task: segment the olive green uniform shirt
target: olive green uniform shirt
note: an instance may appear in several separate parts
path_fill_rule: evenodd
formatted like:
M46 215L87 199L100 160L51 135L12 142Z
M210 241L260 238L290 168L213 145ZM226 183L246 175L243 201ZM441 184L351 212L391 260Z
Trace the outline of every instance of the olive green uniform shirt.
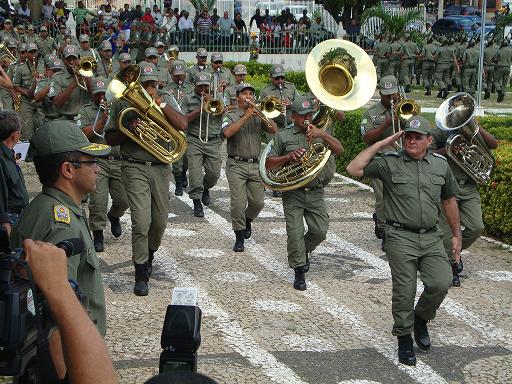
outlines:
M510 46L506 46L504 47L500 47L497 51L495 58L494 58L496 67L497 66L502 66L507 67L511 65L512 65L512 47Z
M415 59L416 55L420 53L420 49L419 49L417 44L412 41L409 40L402 44L401 51L404 60L411 59Z
M90 100L88 92L77 86L71 94L71 95L64 105L59 108L60 115L76 117L81 106L89 102ZM75 76L71 74L65 69L57 73L53 76L48 96L51 101L54 96L61 94L75 78Z
M452 47L450 46L440 46L436 56L436 59L437 63L448 64L452 64L455 58L455 54Z
M496 55L498 48L497 46L493 44L492 46L489 46L484 49L484 66L494 66L494 64L493 60Z
M213 71L213 67L209 67L207 71L207 73L211 74L212 82L214 84L218 81L224 81L226 84L228 86L235 83L235 81L234 77L231 72L228 68L222 67L221 66L220 71ZM219 76L218 78L217 80L217 76Z
M475 46L473 46L463 52L462 57L462 61L466 67L474 67L478 66L479 59L480 55L480 49Z
M385 217L389 220L413 229L426 229L433 228L438 222L440 211L440 199L445 200L454 196L459 192L457 183L445 158L429 151L422 160L417 161L409 157L403 150L399 152L388 152L382 156L376 157L365 167L363 173L364 177L376 178L382 180L384 187Z
M87 57L92 57L97 61L101 60L101 58L97 50L93 48L90 48L86 50L83 50L83 49L79 47L78 49L78 53L80 57L80 58Z
M23 174L15 159L13 150L9 148L2 142L0 142L0 179L2 182L0 185L0 214L5 213L19 213L29 204L29 199L24 180Z
M194 92L194 86L192 83L185 81L181 84L181 86L177 83L171 80L162 90L162 92L169 92L176 100L181 107L181 105L185 95Z
M210 115L203 111L202 114L202 125L201 136L204 140L206 136L206 129L208 117L209 115L208 131L208 137L210 138L220 135L222 116L216 116ZM187 114L199 108L201 104L201 97L194 92L191 92L184 97L181 104L183 113ZM193 120L188 122L187 134L198 138L200 131L200 114Z
M261 146L261 133L264 128L264 124L259 116L254 116L245 122L241 129L234 135L227 139L227 154L237 156L248 158L255 158L259 157ZM238 108L228 112L224 117L222 125L224 128L242 118L246 111L240 108Z
M384 106L381 102L378 102L365 111L362 117L361 124L361 128L360 126L362 137L368 132L378 127L383 124L387 117L391 112L387 109ZM384 132L377 140L378 141L393 135L394 133L392 124ZM392 147L388 147L378 153L383 153L388 151L392 151L395 149Z
M50 100L47 94L40 104L40 108L42 113L48 118L56 118L60 115L57 108ZM52 78L43 78L37 85L35 89L35 93L37 93L44 89L44 88L49 87L52 81Z
M424 61L435 61L435 56L439 48L438 46L432 43L428 43L423 47L421 55L422 55Z
M260 91L260 100L270 95L275 96L279 99L284 98L288 98L292 103L297 96L298 96L298 92L294 84L286 81L283 83L282 96L281 95L279 88L271 84L267 86ZM282 114L277 117L274 120L278 126L278 129L282 129L283 125L288 125L291 121L291 105L286 108L286 123Z
M47 54L53 54L57 46L53 38L48 36L44 39L40 37L36 40L36 42L40 56L43 57Z
M26 43L36 43L37 46L37 41L39 37L37 35L33 34L31 35L25 35L23 38L23 42Z
M209 67L207 64L205 65L201 68L196 64L186 69L186 80L190 82L194 82L195 81L195 77L198 73L203 72L209 73Z
M388 57L391 53L391 45L386 41L379 41L375 48L375 55L379 58L384 58Z
M36 196L32 202L27 206L14 229L11 239L13 247L21 247L23 240L29 238L49 242L54 244L72 238L79 238L83 241L84 249L82 253L68 258L68 278L77 281L81 290L88 298L88 304L87 308L101 335L105 335L106 329L106 309L99 260L95 252L93 243L87 223L86 217L80 206L73 201L70 196L59 190L48 186L43 186L42 192Z
M17 67L14 76L13 81L13 85L16 86L27 89L30 89L35 81L32 71L35 69L31 67L31 63L29 68L29 65L27 61ZM39 60L35 67L38 73L44 73L45 71L43 60ZM22 94L22 100L26 102L31 102L32 99L30 99L26 96Z
M13 40L20 41L20 38L17 32L13 29L11 31L7 31L4 29L2 30L0 30L0 41L1 41L5 42L9 40Z

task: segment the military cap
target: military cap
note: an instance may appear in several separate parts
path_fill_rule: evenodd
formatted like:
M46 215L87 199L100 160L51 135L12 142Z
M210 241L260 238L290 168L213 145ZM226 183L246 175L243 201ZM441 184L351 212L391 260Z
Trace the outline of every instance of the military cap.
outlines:
M44 57L44 63L47 65L52 61L59 58L57 57L59 56L52 54L46 54Z
M12 24L12 21L9 19L5 19L4 21L4 25L5 24L9 23Z
M145 57L159 56L158 55L158 51L153 47L147 47L145 51Z
M26 43L27 52L28 51L38 51L38 48L36 44L34 43Z
M102 92L106 92L108 80L105 78L100 76L100 77L95 78L92 85L92 93L95 94Z
M25 26L22 24L20 24L16 26L16 29L19 30L25 30Z
M110 42L106 40L100 44L100 48L103 52L104 51L112 50L112 46Z
M65 67L65 66L61 60L57 58L48 63L48 67L53 70L58 69L64 69Z
M41 26L39 29L40 32L44 32L42 31L48 32L48 30L46 26Z
M74 45L69 45L64 48L63 53L64 58L67 58L71 56L79 57L78 51L78 47L77 47Z
M296 98L295 99L291 105L291 109L292 113L296 113L300 115L304 115L315 111L314 106L310 99L304 96L300 96Z
M31 24L30 23L27 27L27 30L34 30L34 26Z
M398 81L395 76L391 75L386 76L382 77L379 83L379 89L381 94L384 95L391 95L397 93L398 93L399 89L398 88Z
M206 49L204 48L199 48L197 51L196 56L199 57L207 57L208 55L208 53Z
M86 34L81 34L79 37L79 42L89 42L89 36Z
M213 53L211 56L211 62L213 63L219 61L223 62L223 55L220 53Z
M130 61L130 63L132 59L129 53L121 53L119 56L118 60L121 62L123 62Z
M140 77L139 76L140 82L151 81L158 81L157 70L156 66L154 64L145 62L140 64L139 64L141 68Z
M82 131L74 122L65 120L52 120L43 125L35 131L30 140L30 150L34 157L45 156L68 152L76 151L93 156L100 156L107 155L112 148L108 145L89 142L85 135Z
M236 75L245 74L247 74L247 69L245 65L241 64L237 64L233 69L233 73Z
M177 45L173 45L171 46L166 50L169 52L175 51L178 52L180 51L178 46Z
M164 47L164 43L161 41L156 41L154 45L155 48L162 47Z
M25 43L20 43L18 46L18 52L23 52L27 51L27 48Z
M7 47L17 48L18 44L17 40L11 39L7 41Z
M280 64L273 64L270 70L271 77L278 77L285 76L286 73L283 66Z
M186 73L185 66L181 63L179 63L173 67L172 71L172 75L185 75Z
M186 62L182 60L178 59L175 59L175 60L171 62L170 67L171 71L173 69L178 65L182 65L185 69L187 67Z
M251 84L242 82L238 86L237 84L236 91L236 95L238 96L240 92L241 92L246 89L251 89L253 92L254 94L255 90L254 88Z
M207 73L199 73L195 75L194 81L195 85L210 85L211 81L211 75Z
M406 122L404 130L406 132L414 132L429 135L431 134L431 126L428 120L420 116L413 116Z

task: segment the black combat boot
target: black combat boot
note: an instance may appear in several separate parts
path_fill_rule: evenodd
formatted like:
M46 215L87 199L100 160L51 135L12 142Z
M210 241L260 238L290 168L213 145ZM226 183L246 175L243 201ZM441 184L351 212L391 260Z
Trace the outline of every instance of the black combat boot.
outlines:
M153 266L152 264L154 259L154 255L156 251L154 250L149 249L149 255L147 265L147 269L148 279L151 277L152 273Z
M282 197L282 192L278 191L273 191L273 197L278 198Z
M135 277L134 294L138 296L147 296L149 291L148 286L148 280L149 280L147 267L147 263L141 264L134 264L135 270Z
M252 229L251 224L253 219L246 218L246 228L244 232L244 237L245 239L249 239L251 237L252 233Z
M176 179L175 184L175 193L174 191L175 196L182 196L183 194L183 187L180 179Z
M426 88L425 96L426 95L428 96L431 95L431 89L430 88Z
M295 276L293 285L294 289L296 289L302 291L306 290L305 272L303 266L298 266L300 267L295 267L294 270Z
M406 85L405 88L405 90L404 90L406 93L410 93L411 90L410 85Z
M203 192L201 200L203 204L207 206L209 205L211 201L210 197L209 190L205 188Z
M445 99L446 99L449 93L449 92L448 90L444 90L443 93L442 98Z
M233 249L236 252L243 252L244 250L244 238L245 230L235 230L234 233L235 231L236 240Z
M427 325L427 321L416 315L415 314L414 331L414 339L417 345L421 350L426 351L430 349L431 343L428 331Z
M502 102L504 100L504 96L505 96L504 92L498 92L498 95L497 102Z
M107 217L110 222L111 226L111 231L112 235L116 238L120 237L122 233L122 228L120 222L120 218L118 217L114 217L109 214L107 214Z
M188 186L188 181L186 171L183 171L181 175L181 184L183 188L187 188Z
M104 240L103 231L101 230L95 230L97 231L93 231L93 238L94 248L96 252L103 252L104 250Z
M194 216L197 217L204 217L204 213L202 204L200 200L198 199L193 199L194 209Z
M406 365L412 366L416 366L416 358L413 347L413 340L410 334L409 335L399 336L397 337L398 341L398 354L399 362Z
M452 264L452 285L455 287L460 287L461 285L460 279L457 270L456 264Z
M486 90L484 94L484 99L489 99L490 97L490 92Z
M443 98L443 90L439 90L438 95L437 93L437 98Z

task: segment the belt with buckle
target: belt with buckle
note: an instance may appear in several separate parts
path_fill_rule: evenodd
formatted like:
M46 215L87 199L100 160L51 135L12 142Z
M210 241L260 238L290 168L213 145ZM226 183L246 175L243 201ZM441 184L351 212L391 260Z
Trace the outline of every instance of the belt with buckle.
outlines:
M59 119L68 120L73 120L75 119L75 115L61 115L60 114Z
M187 133L187 135L189 135L200 140L213 140L218 139L220 138L220 134L215 135L211 136L208 136L208 138L201 138L197 135L191 133Z
M389 225L398 230L406 231L414 233L421 234L433 232L437 231L437 227L436 226L429 228L414 228L408 227L400 223L388 220L386 220L386 224Z
M299 188L296 190L307 191L312 191L323 188L323 185L320 183L312 187L305 187Z
M258 157L252 158L247 158L239 156L228 154L228 158L235 159L233 160L240 161L250 163L256 163L260 160L259 159Z
M148 166L167 165L166 163L150 161L146 161L138 160L130 158L124 158L122 159L132 163L142 164Z

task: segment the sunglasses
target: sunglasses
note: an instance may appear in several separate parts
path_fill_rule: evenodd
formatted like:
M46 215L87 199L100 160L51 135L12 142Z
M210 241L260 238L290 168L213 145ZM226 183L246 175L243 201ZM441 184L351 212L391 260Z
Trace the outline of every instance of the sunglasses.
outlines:
M224 62L222 61L215 61L212 63L217 64L221 64Z
M283 76L277 76L279 77L274 77L275 80L284 80L285 77Z
M92 160L74 161L70 163L74 165L79 164L90 164L94 166L99 164L99 160L98 159L94 159Z

